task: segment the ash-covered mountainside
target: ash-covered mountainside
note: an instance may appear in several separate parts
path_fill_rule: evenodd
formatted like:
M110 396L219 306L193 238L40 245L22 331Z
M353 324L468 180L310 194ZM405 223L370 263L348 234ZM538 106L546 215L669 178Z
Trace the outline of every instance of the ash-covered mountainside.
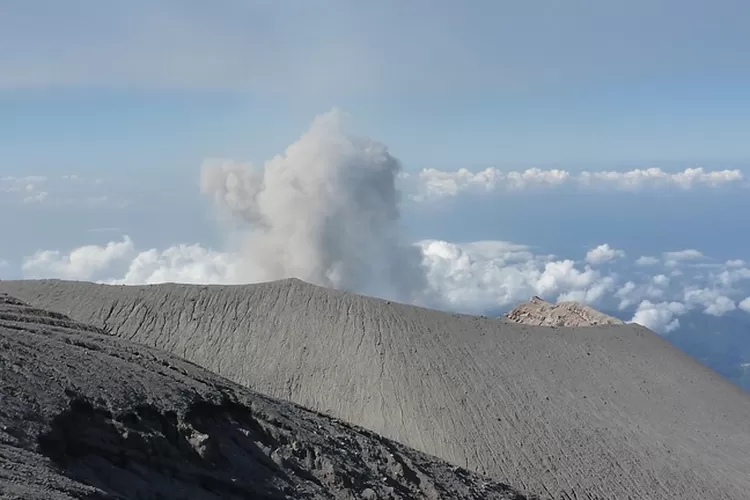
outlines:
M606 325L620 325L625 323L618 319L600 312L588 306L570 301L566 301L554 304L548 302L536 296L528 302L520 305L506 315L507 319L517 323L540 326L557 326L576 327Z
M0 293L0 498L17 499L317 499L522 499L527 498L505 486L373 434L287 403L263 397L172 355L122 340L58 314L31 307Z
M639 325L602 325L577 328L528 326L504 320L444 313L322 288L293 279L247 286L197 286L170 284L132 287L58 281L0 282L0 288L29 302L102 327L114 335L167 350L254 389L363 426L392 439L530 492L568 499L704 500L708 498L746 500L750 485L750 396Z

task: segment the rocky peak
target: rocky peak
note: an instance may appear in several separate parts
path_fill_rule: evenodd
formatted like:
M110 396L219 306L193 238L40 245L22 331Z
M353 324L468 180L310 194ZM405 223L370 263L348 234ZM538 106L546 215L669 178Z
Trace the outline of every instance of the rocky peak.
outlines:
M574 327L624 324L621 320L602 313L588 306L583 305L576 302L568 301L553 304L535 295L526 303L520 305L505 316L508 320L522 324L541 326L565 326Z

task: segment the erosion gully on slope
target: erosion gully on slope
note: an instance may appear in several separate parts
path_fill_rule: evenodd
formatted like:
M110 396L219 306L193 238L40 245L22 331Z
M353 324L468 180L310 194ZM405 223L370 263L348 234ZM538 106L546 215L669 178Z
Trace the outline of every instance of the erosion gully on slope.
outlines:
M292 279L246 286L197 286L170 284L136 287L112 286L60 281L0 281L0 289L35 304L105 328L112 334L175 353L243 385L362 426L400 442L529 491L551 497L586 499L610 498L702 500L708 498L746 500L750 484L750 397L643 327L635 325L605 325L577 328L527 326L497 319L450 314L325 289Z
M0 498L19 499L234 499L247 498L270 499L508 499L525 500L525 496L507 486L416 451L367 431L282 401L264 397L172 355L107 335L102 331L0 294Z

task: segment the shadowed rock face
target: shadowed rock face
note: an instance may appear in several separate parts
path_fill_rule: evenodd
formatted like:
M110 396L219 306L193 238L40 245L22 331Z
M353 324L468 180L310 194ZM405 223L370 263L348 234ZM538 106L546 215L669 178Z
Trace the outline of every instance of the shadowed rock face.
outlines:
M750 484L750 397L646 329L636 325L605 325L577 328L528 326L504 320L442 313L311 286L298 280L245 286L192 286L171 284L139 287L121 287L57 281L0 282L0 291L5 290L30 302L104 328L113 335L170 351L244 385L366 427L385 436L529 491L564 499L746 499Z
M590 307L574 302L569 301L552 304L536 296L528 302L520 305L506 315L507 319L516 323L539 326L578 327L604 325L621 325L625 323L620 320L602 313Z
M35 309L5 295L0 295L0 498L45 499L324 499L395 498L526 499L506 486L415 451L371 433L284 402L263 397L174 356L109 336L93 327L77 323L60 314Z

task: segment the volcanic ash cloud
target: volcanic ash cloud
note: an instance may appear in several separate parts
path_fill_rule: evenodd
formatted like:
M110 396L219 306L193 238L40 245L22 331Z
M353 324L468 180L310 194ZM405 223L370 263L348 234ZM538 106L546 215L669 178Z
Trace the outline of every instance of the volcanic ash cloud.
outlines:
M295 277L324 286L410 301L425 289L426 283L421 254L418 248L402 241L399 222L399 193L395 185L401 165L384 144L368 139L355 137L346 132L345 115L336 109L316 118L308 131L282 154L266 162L262 168L230 161L206 163L202 169L201 184L202 191L211 196L223 215L236 227L233 236L240 234L240 254L248 280L261 281Z

